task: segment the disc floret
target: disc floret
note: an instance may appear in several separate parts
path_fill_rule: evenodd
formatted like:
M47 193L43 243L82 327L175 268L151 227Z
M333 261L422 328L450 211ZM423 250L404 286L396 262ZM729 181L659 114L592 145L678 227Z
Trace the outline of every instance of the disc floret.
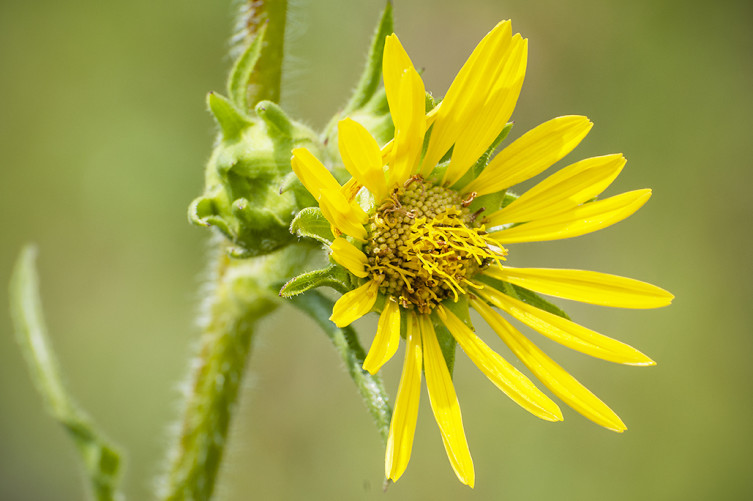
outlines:
M470 278L493 262L501 263L507 251L487 238L483 226L475 224L475 217L467 207L468 203L456 191L426 182L418 175L409 179L404 186L394 189L389 199L382 204L370 219L368 226L369 234L364 250L368 258L367 271L373 279L380 282L380 292L397 299L400 305L408 309L416 308L420 313L428 314L447 297L457 301L460 294L466 293L466 288L474 286Z

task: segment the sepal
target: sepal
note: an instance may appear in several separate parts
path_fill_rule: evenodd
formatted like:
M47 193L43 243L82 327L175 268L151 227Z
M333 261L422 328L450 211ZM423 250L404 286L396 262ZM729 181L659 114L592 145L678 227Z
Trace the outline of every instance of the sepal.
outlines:
M392 2L388 0L383 11L378 25L372 38L371 46L367 58L367 62L358 84L343 112L345 116L356 110L365 107L368 102L377 94L382 74L382 60L386 37L394 32L394 26Z
M280 297L288 298L296 296L312 289L324 286L330 287L343 294L351 290L351 280L347 271L339 265L330 265L329 267L304 273L293 278L286 283L279 292Z
M457 182L453 184L452 189L457 191L461 191L463 187L470 183L474 179L480 175L491 159L495 151L502 142L507 137L513 126L513 122L508 122L489 147L484 153L476 162Z
M506 282L489 277L482 274L477 277L480 282L487 284L498 291L521 301L534 307L548 312L568 320L570 319L566 312L554 304L545 299L535 292L525 288Z
M500 209L505 207L519 198L519 196L504 189L503 191L492 193L475 198L468 208L473 214L483 208L483 211L481 212L479 217L483 218L484 216L489 215ZM490 228L487 225L487 232Z
M469 298L467 294L459 294L457 302L452 298L447 298L442 301L441 305L452 313L472 330L475 330L472 323L470 315Z
M513 297L515 297L525 303L548 312L566 319L571 320L568 314L563 310L554 304L546 300L537 293L525 288L512 284L507 283L504 292Z
M450 332L441 321L437 321L436 316L434 313L431 317L437 339L451 377L453 376L457 342Z
M438 314L435 311L431 316L437 338L451 376L453 375L454 366L457 343L455 339L450 332L445 326ZM474 330L470 317L469 300L467 294L460 294L457 301L452 298L448 298L441 302L442 306L451 312L472 330Z
M513 127L513 123L509 121L487 150L459 181L457 181L452 188L462 192L462 188L468 184L474 179L479 176L489 162L497 148L507 136ZM514 198L508 201L506 200L508 193L504 190L498 192L492 193L475 198L468 207L472 213L484 208L483 214L490 214L500 209L505 203L509 204ZM468 192L464 195L470 195Z
M308 207L297 213L290 226L290 233L300 237L312 238L327 246L331 245L335 238L332 232L330 223L326 219L318 207Z
M380 85L382 74L382 60L386 37L394 32L393 11L392 2L388 1L385 6L373 37L364 70L354 91L343 111L334 116L327 127L325 132L326 142L331 149L330 153L332 158L340 158L336 151L337 145L337 124L341 118L349 117L364 126L377 141L382 146L392 139L394 133L394 129L384 89Z

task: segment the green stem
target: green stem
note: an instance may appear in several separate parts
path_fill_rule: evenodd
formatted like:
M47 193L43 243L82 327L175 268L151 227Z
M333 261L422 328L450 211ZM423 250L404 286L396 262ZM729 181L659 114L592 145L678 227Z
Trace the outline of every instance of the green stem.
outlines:
M313 318L331 340L357 387L364 401L376 424L383 441L386 445L392 412L387 395L380 377L363 370L362 365L366 355L358 340L354 329L350 327L339 328L329 320L334 303L315 291L310 291L304 294L290 298L293 304Z
M279 299L275 293L294 272L289 266L305 261L308 247L295 245L259 258L238 260L227 257L223 244L219 244L212 290L208 296L205 309L206 313L198 356L188 389L178 436L170 454L168 470L161 485L161 498L165 500L208 500L212 496L239 390L250 352L257 322L278 307ZM238 5L233 45L234 57L249 50L254 41L262 46L252 72L243 72L244 82L231 82L231 89L245 94L244 103L254 104L262 100L279 101L281 80L287 0L242 0Z
M163 482L161 499L174 501L181 500L206 500L211 498L216 482L239 390L245 371L258 321L276 309L281 302L275 292L296 267L307 259L309 250L301 246L290 246L282 250L263 257L242 260L232 259L222 252L218 257L214 283L215 288L208 297L205 322L200 342L200 348L187 396L178 438L171 454L169 470Z
M264 45L256 69L248 80L248 101L252 106L263 99L279 103L282 75L287 7L287 0L238 0L236 19L232 42L231 56L235 59L243 53L252 42L262 26L266 26Z

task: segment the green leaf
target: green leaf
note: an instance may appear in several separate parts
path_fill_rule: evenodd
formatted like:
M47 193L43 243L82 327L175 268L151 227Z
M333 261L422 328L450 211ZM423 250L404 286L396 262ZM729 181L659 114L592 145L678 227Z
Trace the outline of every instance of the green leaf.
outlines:
M359 342L354 329L350 327L338 328L329 319L334 303L317 292L313 290L311 293L297 296L291 299L292 304L313 318L331 340L358 389L365 404L374 419L382 440L386 443L392 414L392 410L389 404L389 398L384 388L381 377L370 374L362 368L365 357L365 351Z
M251 125L251 121L226 98L216 93L210 92L207 98L208 105L211 112L220 126L225 139L236 139L240 134L240 132Z
M230 100L235 106L244 111L249 110L252 103L249 103L249 86L253 80L252 76L255 68L260 56L266 31L267 25L265 24L254 34L251 41L241 55L235 62L228 79L227 85L227 89Z
M538 294L532 291L516 285L489 277L482 274L475 277L480 281L489 285L495 289L512 297L520 300L532 306L569 320L571 319L562 309L545 299Z
M97 500L102 501L114 500L120 497L117 488L119 477L120 456L116 449L97 431L88 416L79 409L63 385L55 356L49 341L43 315L38 289L38 279L35 267L36 248L27 245L22 251L13 272L10 289L11 313L16 332L16 337L26 360L31 377L51 416L64 426L75 443Z
M382 61L385 42L386 37L394 32L394 27L392 6L392 2L388 1L385 6L379 23L373 36L369 53L367 57L367 63L360 80L350 100L344 110L343 115L347 115L354 111L366 105L376 92L380 83L382 72Z
M332 232L330 224L323 215L321 211L318 207L309 207L301 210L292 221L290 228L290 232L300 237L314 238L328 247L334 240L334 236Z
M290 298L319 287L326 286L330 287L341 293L347 293L351 288L349 274L345 269L338 265L330 265L329 267L304 273L293 278L286 283L279 292L280 297Z

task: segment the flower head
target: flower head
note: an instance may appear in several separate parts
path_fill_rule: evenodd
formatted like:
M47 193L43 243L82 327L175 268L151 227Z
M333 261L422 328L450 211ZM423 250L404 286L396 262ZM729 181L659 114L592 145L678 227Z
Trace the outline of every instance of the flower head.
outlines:
M505 147L489 162L489 154L504 137L523 82L527 59L527 40L511 33L511 23L499 23L478 45L456 77L441 103L426 113L424 83L395 35L387 37L383 58L384 88L395 128L394 140L381 147L363 126L348 118L339 122L338 145L343 164L352 177L344 186L306 148L293 150L292 166L298 178L317 200L336 237L330 246L332 259L356 276L357 286L337 300L330 320L342 328L374 309L381 310L377 331L363 367L374 374L396 353L402 332L406 341L405 359L389 434L386 455L386 477L397 481L409 462L417 416L421 382L424 373L431 404L451 464L460 481L473 487L474 470L448 365L438 339L446 330L486 377L523 408L546 421L563 420L559 407L527 378L474 334L468 307L476 310L531 372L557 397L594 422L618 432L626 427L617 415L510 324L501 311L565 346L602 359L630 365L654 365L653 361L636 349L574 323L534 293L600 305L631 308L650 308L668 305L673 296L660 288L635 280L591 271L508 267L508 244L568 238L592 232L627 218L648 200L651 190L639 190L592 202L617 176L626 162L621 154L589 158L563 168L516 198L505 190L541 173L574 149L593 125L582 116L557 117L535 128Z

